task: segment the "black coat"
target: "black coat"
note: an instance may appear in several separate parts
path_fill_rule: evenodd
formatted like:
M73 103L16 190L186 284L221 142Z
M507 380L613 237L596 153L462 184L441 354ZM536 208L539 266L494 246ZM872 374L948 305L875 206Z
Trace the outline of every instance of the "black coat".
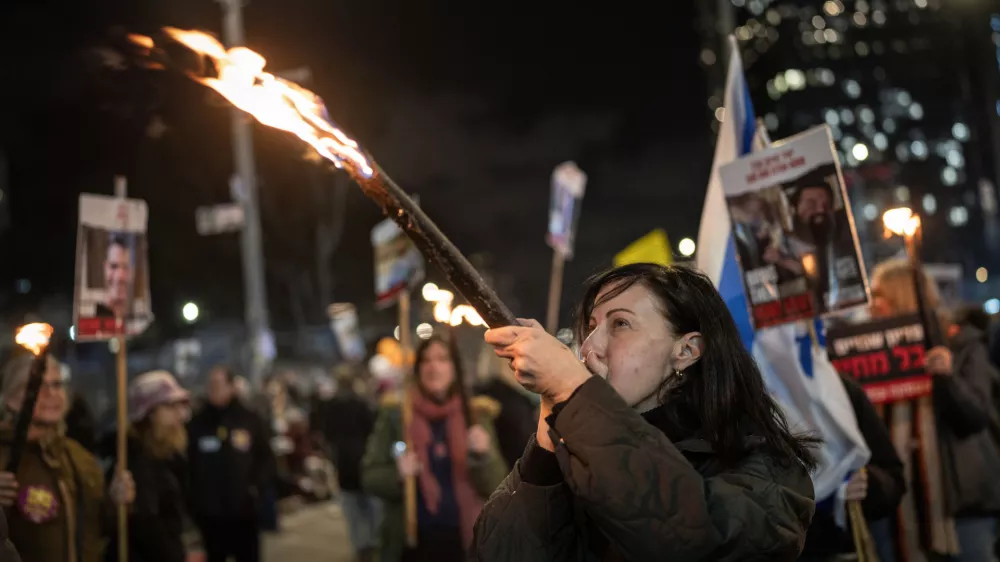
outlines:
M850 378L840 377L843 383L857 420L858 427L871 452L871 457L866 467L868 474L868 494L861 504L867 520L873 521L890 516L895 512L906 490L903 464L896 451L887 428L862 388ZM809 528L805 547L802 554L803 558L821 558L855 551L850 529L842 529L837 526L832 513L828 510L817 510Z
M320 425L319 429L332 448L334 464L337 470L340 488L346 491L361 491L360 463L365 453L367 440L374 426L375 412L368 402L354 392L339 392L331 400L320 403L316 420Z
M259 490L269 481L273 463L273 457L267 433L259 417L235 398L227 407L220 409L208 404L193 417L188 427L189 444L188 451L190 474L191 508L196 519L218 519L241 520L257 518Z
M686 436L663 425L663 416L640 416L627 405L603 379L595 377L581 386L554 419L551 438L557 444L555 456L532 441L512 473L506 478L483 509L476 524L472 559L488 562L572 562L620 560L650 560L735 562L747 560L792 561L799 555L814 508L812 481L805 467L792 460L782 463L759 446L735 466L724 467L709 443L691 434ZM555 470L537 468L558 461Z
M9 537L9 530L5 513L0 508L0 562L22 562L20 557Z
M180 454L169 458L155 458L139 439L130 434L128 449L128 467L132 474L136 487L135 500L128 511L129 562L185 562L186 552L183 537L187 494L185 461ZM118 561L117 540L113 539L106 550L106 559L110 562Z
M500 413L494 421L499 447L509 468L512 469L524 451L526 446L537 427L536 405L525 395L499 379L495 378L476 390L476 394L490 397L500 403L501 408Z

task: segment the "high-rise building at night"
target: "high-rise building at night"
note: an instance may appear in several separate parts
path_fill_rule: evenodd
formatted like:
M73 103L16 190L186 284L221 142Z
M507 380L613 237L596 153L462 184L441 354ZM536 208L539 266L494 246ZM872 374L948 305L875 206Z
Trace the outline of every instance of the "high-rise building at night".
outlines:
M968 2L931 0L702 0L700 22L703 40L701 59L709 81L708 115L724 116L719 108L725 79L726 35L732 32L738 39L756 112L764 121L773 139L780 139L825 122L830 126L843 166L861 242L869 267L899 250L899 241L884 241L881 220L883 210L905 205L920 211L924 219L924 256L927 262L956 263L963 267L965 297L980 299L996 296L1000 287L1000 225L997 214L997 183L1000 167L1000 3L995 0Z

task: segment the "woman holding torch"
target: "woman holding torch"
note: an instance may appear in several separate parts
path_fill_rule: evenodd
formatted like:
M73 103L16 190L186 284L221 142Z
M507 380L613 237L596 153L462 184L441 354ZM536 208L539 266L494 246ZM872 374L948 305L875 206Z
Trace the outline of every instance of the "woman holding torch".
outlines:
M933 406L940 451L941 469L927 472L940 475L944 492L944 513L954 518L960 552L953 560L960 562L992 562L1000 508L1000 453L995 432L1000 426L993 389L1000 381L1000 375L990 361L984 333L969 323L946 331L935 283L920 269L925 294L923 303L936 325L927 327L929 333L948 334L948 344L933 347L925 353L925 367L933 379ZM914 282L914 268L909 260L897 259L881 263L874 270L871 283L874 316L885 317L917 313L920 309ZM931 523L940 526L940 520Z
M41 384L28 429L27 441L15 474L0 472L0 502L8 518L12 538L24 562L101 562L106 533L114 526L114 505L130 504L134 496L134 485L128 472L116 476L110 487L110 501L106 498L102 470L95 457L75 441L66 437L64 419L68 405L60 364L50 356L44 355L39 359L44 361ZM0 428L0 461L5 466L10 455L13 429L11 422L20 412L35 357L25 354L14 357L4 368L0 385L0 403L7 414Z
M474 557L485 562L652 560L729 562L747 560L794 561L800 553L814 509L813 490L808 470L814 463L809 440L794 436L767 391L757 366L746 349L720 295L705 276L686 269L639 263L614 269L590 279L577 320L582 360L534 321L488 331L485 337L497 354L510 360L520 382L543 397L537 431L520 461L482 511L475 530Z

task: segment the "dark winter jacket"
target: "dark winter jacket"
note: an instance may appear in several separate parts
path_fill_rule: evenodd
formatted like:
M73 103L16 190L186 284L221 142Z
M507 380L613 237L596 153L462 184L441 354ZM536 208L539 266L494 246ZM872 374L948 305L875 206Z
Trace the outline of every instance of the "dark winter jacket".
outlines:
M531 399L498 378L495 378L475 390L477 394L490 397L500 403L501 411L495 422L495 428L501 452L507 464L508 470L512 469L524 450L528 442L535 431L537 416L534 412L537 408Z
M63 562L70 559L73 552L77 562L100 562L103 557L108 529L113 528L115 509L105 493L104 479L100 464L94 456L73 440L57 434L45 439L44 444L34 440L27 443L16 476L20 489L17 504L4 510L9 527L11 540L26 562ZM6 463L13 432L8 426L0 429L0 467Z
M361 491L360 467L368 438L372 431L375 419L374 409L358 394L348 391L337 392L331 400L321 403L317 420L321 424L320 429L332 449L334 464L337 470L340 488L346 491Z
M196 519L257 519L259 490L269 481L273 458L266 432L259 417L236 399L226 407L220 409L208 404L194 416L188 426L191 508Z
M595 378L582 385L555 416L551 437L557 443L555 456L532 442L515 468L494 494L477 521L473 557L484 562L579 562L623 560L650 560L734 562L747 560L780 562L794 560L801 550L814 508L812 483L806 469L793 459L785 466L759 448L734 466L726 469L708 442L691 435L684 436L663 425L666 417L657 408L645 419L631 409L603 379ZM550 467L554 456L559 467L554 474Z
M975 327L965 325L949 344L953 354L953 374L949 376L935 376L933 390L947 503L950 513L956 517L1000 514L1000 450L994 430L1000 422L994 392L1000 381L1000 375L989 359L985 335Z
M871 457L866 468L868 475L868 493L861 506L868 521L873 521L887 517L895 512L906 490L903 464L896 451L887 428L864 391L852 378L841 377L856 418L859 429L871 452ZM813 559L851 552L855 549L850 529L842 529L836 525L832 510L817 509L809 528L805 547L802 554L804 558Z
M9 532L6 517L1 509L0 512L0 562L22 562L16 549L9 539Z
M132 474L136 488L135 502L130 506L128 518L129 562L184 562L187 553L182 539L186 509L186 473L184 461L178 456L167 458L156 458L133 432L129 437L127 466ZM119 560L117 546L107 549L106 561L113 562ZM111 545L117 545L116 540L112 540Z

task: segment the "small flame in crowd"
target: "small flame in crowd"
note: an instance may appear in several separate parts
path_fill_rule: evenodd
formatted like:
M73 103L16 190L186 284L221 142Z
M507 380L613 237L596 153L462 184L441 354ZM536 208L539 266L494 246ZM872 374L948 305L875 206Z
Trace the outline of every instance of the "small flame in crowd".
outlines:
M146 49L152 49L154 46L154 42L152 38L143 35L131 33L127 35L128 40L137 45Z
M452 326L458 326L464 321L473 326L486 326L486 324L477 311L473 307L463 304L455 307L452 311L449 324Z
M15 338L15 342L30 351L37 356L48 346L51 337L53 333L53 328L49 324L43 323L32 323L20 327L16 333Z
M909 237L914 235L919 228L921 224L919 216L914 214L910 208L903 207L886 211L883 216L883 221L886 231L886 237L892 234Z
M165 33L191 50L212 60L218 73L218 78L194 77L199 82L215 90L236 107L250 114L262 124L292 133L312 146L319 154L339 167L347 165L366 178L373 176L373 168L356 143L331 123L321 98L314 93L290 81L279 78L265 71L266 59L256 52L244 47L235 47L227 50L217 39L203 32L164 28ZM146 37L139 36L132 40L141 46L146 46Z
M435 283L426 283L422 290L422 296L426 301L434 303L433 315L436 321L458 327L464 321L473 326L486 326L485 322L476 310L471 306L462 304L452 308L452 303L454 299L454 293L444 289L440 289Z

